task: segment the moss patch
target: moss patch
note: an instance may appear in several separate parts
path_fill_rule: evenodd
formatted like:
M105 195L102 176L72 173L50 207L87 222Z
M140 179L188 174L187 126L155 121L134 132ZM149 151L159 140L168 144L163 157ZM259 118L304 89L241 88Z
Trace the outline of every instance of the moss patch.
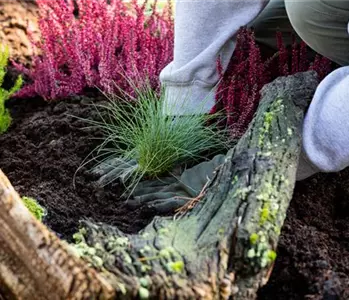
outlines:
M27 209L28 209L37 220L42 221L42 220L46 213L45 209L40 205L38 203L35 199L28 197L24 197L26 196L22 197L22 200Z

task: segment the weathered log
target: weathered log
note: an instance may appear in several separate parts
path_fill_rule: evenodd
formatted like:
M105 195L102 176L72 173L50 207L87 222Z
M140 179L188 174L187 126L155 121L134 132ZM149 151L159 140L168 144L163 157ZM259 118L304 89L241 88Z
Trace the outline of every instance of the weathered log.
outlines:
M30 299L29 295L36 295L31 299L40 299L35 292L43 298L76 299L100 297L112 297L108 284L112 285L117 299L230 299L255 299L258 289L267 282L274 263L279 235L293 191L300 147L302 122L304 111L317 85L316 75L312 71L278 79L262 88L262 99L255 117L248 130L235 148L230 150L223 165L219 168L198 205L179 219L158 217L137 235L127 235L112 226L82 222L81 232L75 236L81 242L76 246L83 258L101 272L100 274L89 269L70 254L62 243L26 214L8 183L0 183L0 238L2 243L0 257L0 289L3 294ZM77 288L91 282L95 288L76 292L67 287L71 285ZM25 279L27 283L19 287L13 284ZM102 280L101 273L108 274L108 283ZM15 264L8 263L17 260Z
M112 299L114 291L108 282L99 275L96 271L89 267L69 250L68 245L61 241L42 224L34 218L26 208L8 180L0 169L0 298L10 299Z

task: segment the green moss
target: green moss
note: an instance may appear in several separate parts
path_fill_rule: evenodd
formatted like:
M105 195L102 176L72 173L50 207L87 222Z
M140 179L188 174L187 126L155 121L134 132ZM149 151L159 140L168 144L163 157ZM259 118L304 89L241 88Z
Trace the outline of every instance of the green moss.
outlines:
M18 77L13 87L9 90L5 90L2 86L7 70L8 61L9 57L9 48L7 47L0 46L0 134L6 132L10 125L12 120L10 114L9 110L5 106L5 102L15 93L20 89L23 83L23 80L21 76Z
M96 243L92 248L86 243L85 236L87 232L85 228L80 228L77 233L73 234L73 238L75 243L69 244L71 251L77 256L84 259L88 264L98 269L103 269L104 261L104 257L105 249L100 243Z
M129 244L129 239L126 237L118 237L116 238L114 237L109 239L106 245L106 250L111 253L113 253L121 249L122 249L126 248Z
M40 205L38 203L35 199L28 197L24 197L26 196L22 197L22 200L24 204L34 217L40 221L42 221L42 220L46 213L45 209Z
M147 278L143 277L142 278L141 277L139 281L141 285L142 286L146 288L149 286L149 282Z
M232 184L233 185L238 182L238 176L236 175L233 177Z
M152 252L152 248L150 246L146 245L144 247L139 250L140 254L144 255L142 256L148 255Z
M182 273L184 269L184 265L185 266L183 261L176 261L174 262L169 262L167 265L167 269L172 272L175 273Z
M281 228L276 226L274 229L275 233L278 235L282 234L281 233Z
M251 186L247 186L249 187L237 188L232 197L235 198L239 198L243 200L245 200L251 191Z
M223 228L219 228L218 233L218 235L222 236L223 234L224 236L225 230L224 228Z
M274 223L277 217L278 211L279 210L278 197L279 191L278 191L276 186L269 182L265 182L265 183L261 188L261 189L256 197L256 198L262 202L260 212L259 221L259 225L264 225L268 222L270 223Z
M147 273L151 271L152 269L150 265L146 264L143 263L141 266L141 272L143 273Z
M169 259L171 259L171 257L177 256L177 253L173 247L167 247L165 248L160 250L158 255L159 255L160 258Z
M260 265L263 269L264 268L274 262L277 256L276 252L273 250L269 249L266 251L264 251L262 256L261 257L260 261Z
M275 117L280 111L284 107L282 104L282 98L278 98L271 104L270 109L270 110L264 113L263 126L261 126L260 131L259 137L258 144L259 147L263 147L265 143L265 139L266 137L270 132L271 126L273 121Z
M252 248L248 250L247 255L248 258L254 258L256 255L255 249L253 248Z
M259 237L257 233L254 233L250 235L250 243L253 245L255 245L259 239Z
M260 225L262 225L268 220L270 212L269 214L269 212L268 203L264 203L264 205L262 209L261 208L260 221Z
M269 250L267 254L268 257L270 261L275 261L277 256L277 253L275 251L271 250Z
M266 132L269 132L269 130L275 114L275 112L266 112L265 114L264 123Z
M73 238L76 244L77 244L84 241L84 236L86 233L86 229L84 228L80 228L78 232L73 234Z
M264 268L274 262L276 258L276 253L271 247L267 239L266 232L260 231L257 233L251 234L250 238L251 248L248 249L246 253L246 257L249 261L251 267L259 269Z
M139 290L139 298L143 300L144 299L149 299L150 295L149 290L143 287L140 287Z

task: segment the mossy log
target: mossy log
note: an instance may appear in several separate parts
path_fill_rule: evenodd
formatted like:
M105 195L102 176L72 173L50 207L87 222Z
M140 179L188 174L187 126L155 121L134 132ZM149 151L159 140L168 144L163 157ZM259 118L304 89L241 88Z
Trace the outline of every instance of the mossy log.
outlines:
M235 147L228 152L226 159L209 184L202 199L193 209L177 219L170 217L158 217L137 235L126 235L115 227L83 221L80 232L74 236L78 242L75 248L85 262L75 257L64 243L60 241L27 213L14 190L2 175L0 183L0 295L7 299L149 299L255 299L258 289L267 282L274 264L279 236L293 192L300 148L301 128L304 112L317 86L316 74L311 71L277 79L262 89L262 99L255 117L248 130Z

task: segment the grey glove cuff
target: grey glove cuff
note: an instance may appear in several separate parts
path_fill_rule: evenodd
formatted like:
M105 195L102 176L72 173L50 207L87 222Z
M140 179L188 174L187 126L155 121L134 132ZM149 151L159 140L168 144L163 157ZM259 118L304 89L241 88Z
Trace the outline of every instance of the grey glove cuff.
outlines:
M315 165L311 163L306 154L303 148L302 149L300 155L297 171L296 176L296 181L300 181L305 179L319 172L321 171L315 166Z

